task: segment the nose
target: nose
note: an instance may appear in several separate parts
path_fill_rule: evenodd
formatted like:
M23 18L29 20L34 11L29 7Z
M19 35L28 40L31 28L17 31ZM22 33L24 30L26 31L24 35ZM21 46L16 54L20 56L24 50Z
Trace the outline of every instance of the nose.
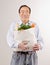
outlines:
M25 15L28 13L24 12L24 16Z

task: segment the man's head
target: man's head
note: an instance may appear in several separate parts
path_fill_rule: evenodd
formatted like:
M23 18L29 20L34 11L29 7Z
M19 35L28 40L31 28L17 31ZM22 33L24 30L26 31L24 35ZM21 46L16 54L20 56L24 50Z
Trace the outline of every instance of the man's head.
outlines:
M19 9L19 14L21 19L23 23L27 23L29 19L31 11L30 7L29 7L26 5L22 5Z

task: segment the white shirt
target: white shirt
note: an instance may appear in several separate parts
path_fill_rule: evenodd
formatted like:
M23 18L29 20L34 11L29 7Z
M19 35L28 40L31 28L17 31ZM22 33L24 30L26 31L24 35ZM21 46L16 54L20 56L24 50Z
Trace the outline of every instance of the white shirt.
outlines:
M7 34L7 39L8 45L12 48L17 48L19 43L20 42L16 42L14 39L14 30L16 26L16 23L20 24L18 25L22 24L22 21L17 21L19 22L14 22L11 24ZM35 35L37 39L37 44L38 42L41 46L42 49L43 47L43 39L42 38L38 27L36 23L35 31ZM29 24L31 24L35 22L29 21ZM28 24L27 22L26 25Z

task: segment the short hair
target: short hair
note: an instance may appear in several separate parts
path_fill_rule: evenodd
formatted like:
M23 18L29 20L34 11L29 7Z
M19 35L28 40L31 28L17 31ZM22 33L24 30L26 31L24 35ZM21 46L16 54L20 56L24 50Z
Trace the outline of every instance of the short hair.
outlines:
M26 5L22 5L22 7L21 5L18 11L20 13L21 8L23 7L27 7L29 9L29 13L31 13L31 8L30 7Z

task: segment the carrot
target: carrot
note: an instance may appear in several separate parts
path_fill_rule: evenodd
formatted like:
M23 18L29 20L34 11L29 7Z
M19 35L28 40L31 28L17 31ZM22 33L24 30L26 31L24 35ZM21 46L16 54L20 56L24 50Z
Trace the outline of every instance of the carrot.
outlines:
M31 28L35 27L35 26L34 22L31 26Z

